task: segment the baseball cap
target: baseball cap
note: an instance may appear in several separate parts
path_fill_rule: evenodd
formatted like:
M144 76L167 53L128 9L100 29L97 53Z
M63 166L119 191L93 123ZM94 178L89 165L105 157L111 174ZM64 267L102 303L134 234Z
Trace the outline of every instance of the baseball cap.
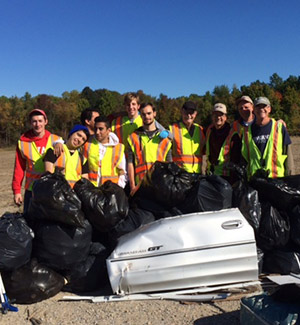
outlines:
M193 112L197 110L196 104L195 103L191 101L186 101L188 102L185 102L182 108L187 111L193 111Z
M79 124L78 124L74 126L71 130L68 135L68 138L74 133L78 131L84 131L84 132L87 136L88 138L90 134L89 135L89 131L87 127Z
M256 98L255 98L254 102L254 106L256 106L262 104L266 105L267 106L271 106L269 99L266 97L258 97Z
M29 114L29 118L30 118L34 115L42 115L46 118L44 119L47 119L47 115L46 114L43 110L39 109L33 109Z
M212 111L215 112L220 112L224 114L227 114L227 109L225 104L221 103L216 103L214 106Z
M251 103L253 106L253 102L252 99L248 96L244 95L246 96L243 96L237 99L236 101L236 105L238 105L241 101L245 101Z

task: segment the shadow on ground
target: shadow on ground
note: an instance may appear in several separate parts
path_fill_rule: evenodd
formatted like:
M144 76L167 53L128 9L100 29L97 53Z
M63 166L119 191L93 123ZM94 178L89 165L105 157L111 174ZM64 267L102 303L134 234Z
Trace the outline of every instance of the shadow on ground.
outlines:
M223 325L229 325L227 324L234 325L239 325L240 323L240 312L239 310L237 311L229 312L217 315L202 318L194 321L194 325L216 325L214 324Z

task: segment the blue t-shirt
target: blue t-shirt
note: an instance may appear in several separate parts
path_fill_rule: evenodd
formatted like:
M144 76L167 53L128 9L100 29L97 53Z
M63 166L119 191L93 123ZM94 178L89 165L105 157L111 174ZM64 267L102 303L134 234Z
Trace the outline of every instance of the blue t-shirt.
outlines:
M251 127L252 136L253 140L260 151L262 155L263 155L265 148L271 132L272 126L272 120L270 120L270 122L264 126L260 126L256 124L252 124ZM287 131L286 127L283 125L282 127L283 145L286 146L291 144L291 140Z

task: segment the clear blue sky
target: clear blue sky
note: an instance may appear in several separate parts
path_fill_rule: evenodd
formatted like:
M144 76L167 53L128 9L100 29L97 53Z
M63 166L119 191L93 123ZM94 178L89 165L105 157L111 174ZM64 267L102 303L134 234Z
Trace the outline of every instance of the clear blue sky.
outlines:
M239 87L257 80L268 82L271 75L276 72L284 79L291 75L300 75L300 0L279 1L249 0L209 0L53 0L1 0L0 5L0 24L1 40L0 63L0 96L23 96L26 90L34 96L43 93L59 96L65 91L77 90L81 91L86 86L95 89L105 88L123 93L141 89L147 94L158 96L161 92L170 97L187 96L192 93L203 95L207 90L212 91L215 86L226 85L231 89L234 84Z

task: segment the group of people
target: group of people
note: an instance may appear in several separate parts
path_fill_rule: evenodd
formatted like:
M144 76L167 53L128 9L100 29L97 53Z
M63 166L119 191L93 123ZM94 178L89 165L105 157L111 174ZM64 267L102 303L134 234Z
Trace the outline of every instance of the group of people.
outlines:
M108 117L100 116L98 109L88 108L81 113L81 123L74 126L65 142L59 137L46 130L48 121L46 113L39 109L32 110L29 115L31 129L22 135L17 146L14 173L12 185L15 203L20 206L23 202L21 187L24 176L26 177L24 203L24 213L28 209L33 182L46 171L53 173L57 169L64 174L71 187L82 177L87 178L96 186L102 185L105 181L110 180L123 188L128 187L131 194L135 192L146 173L156 161L172 161L191 174L214 174L222 176L232 184L236 180L229 163L245 164L249 178L259 169L265 170L270 177L282 177L293 173L293 158L291 148L291 140L283 120L277 121L270 117L271 104L267 97L258 97L254 101L248 96L243 96L236 101L239 118L231 124L227 121L227 106L223 103L216 103L213 107L211 116L212 124L206 129L195 122L198 111L195 103L191 101L185 102L181 109L181 120L165 129L156 119L156 109L152 103L141 103L137 94L131 92L125 96L124 103L127 115L119 115L112 122Z

